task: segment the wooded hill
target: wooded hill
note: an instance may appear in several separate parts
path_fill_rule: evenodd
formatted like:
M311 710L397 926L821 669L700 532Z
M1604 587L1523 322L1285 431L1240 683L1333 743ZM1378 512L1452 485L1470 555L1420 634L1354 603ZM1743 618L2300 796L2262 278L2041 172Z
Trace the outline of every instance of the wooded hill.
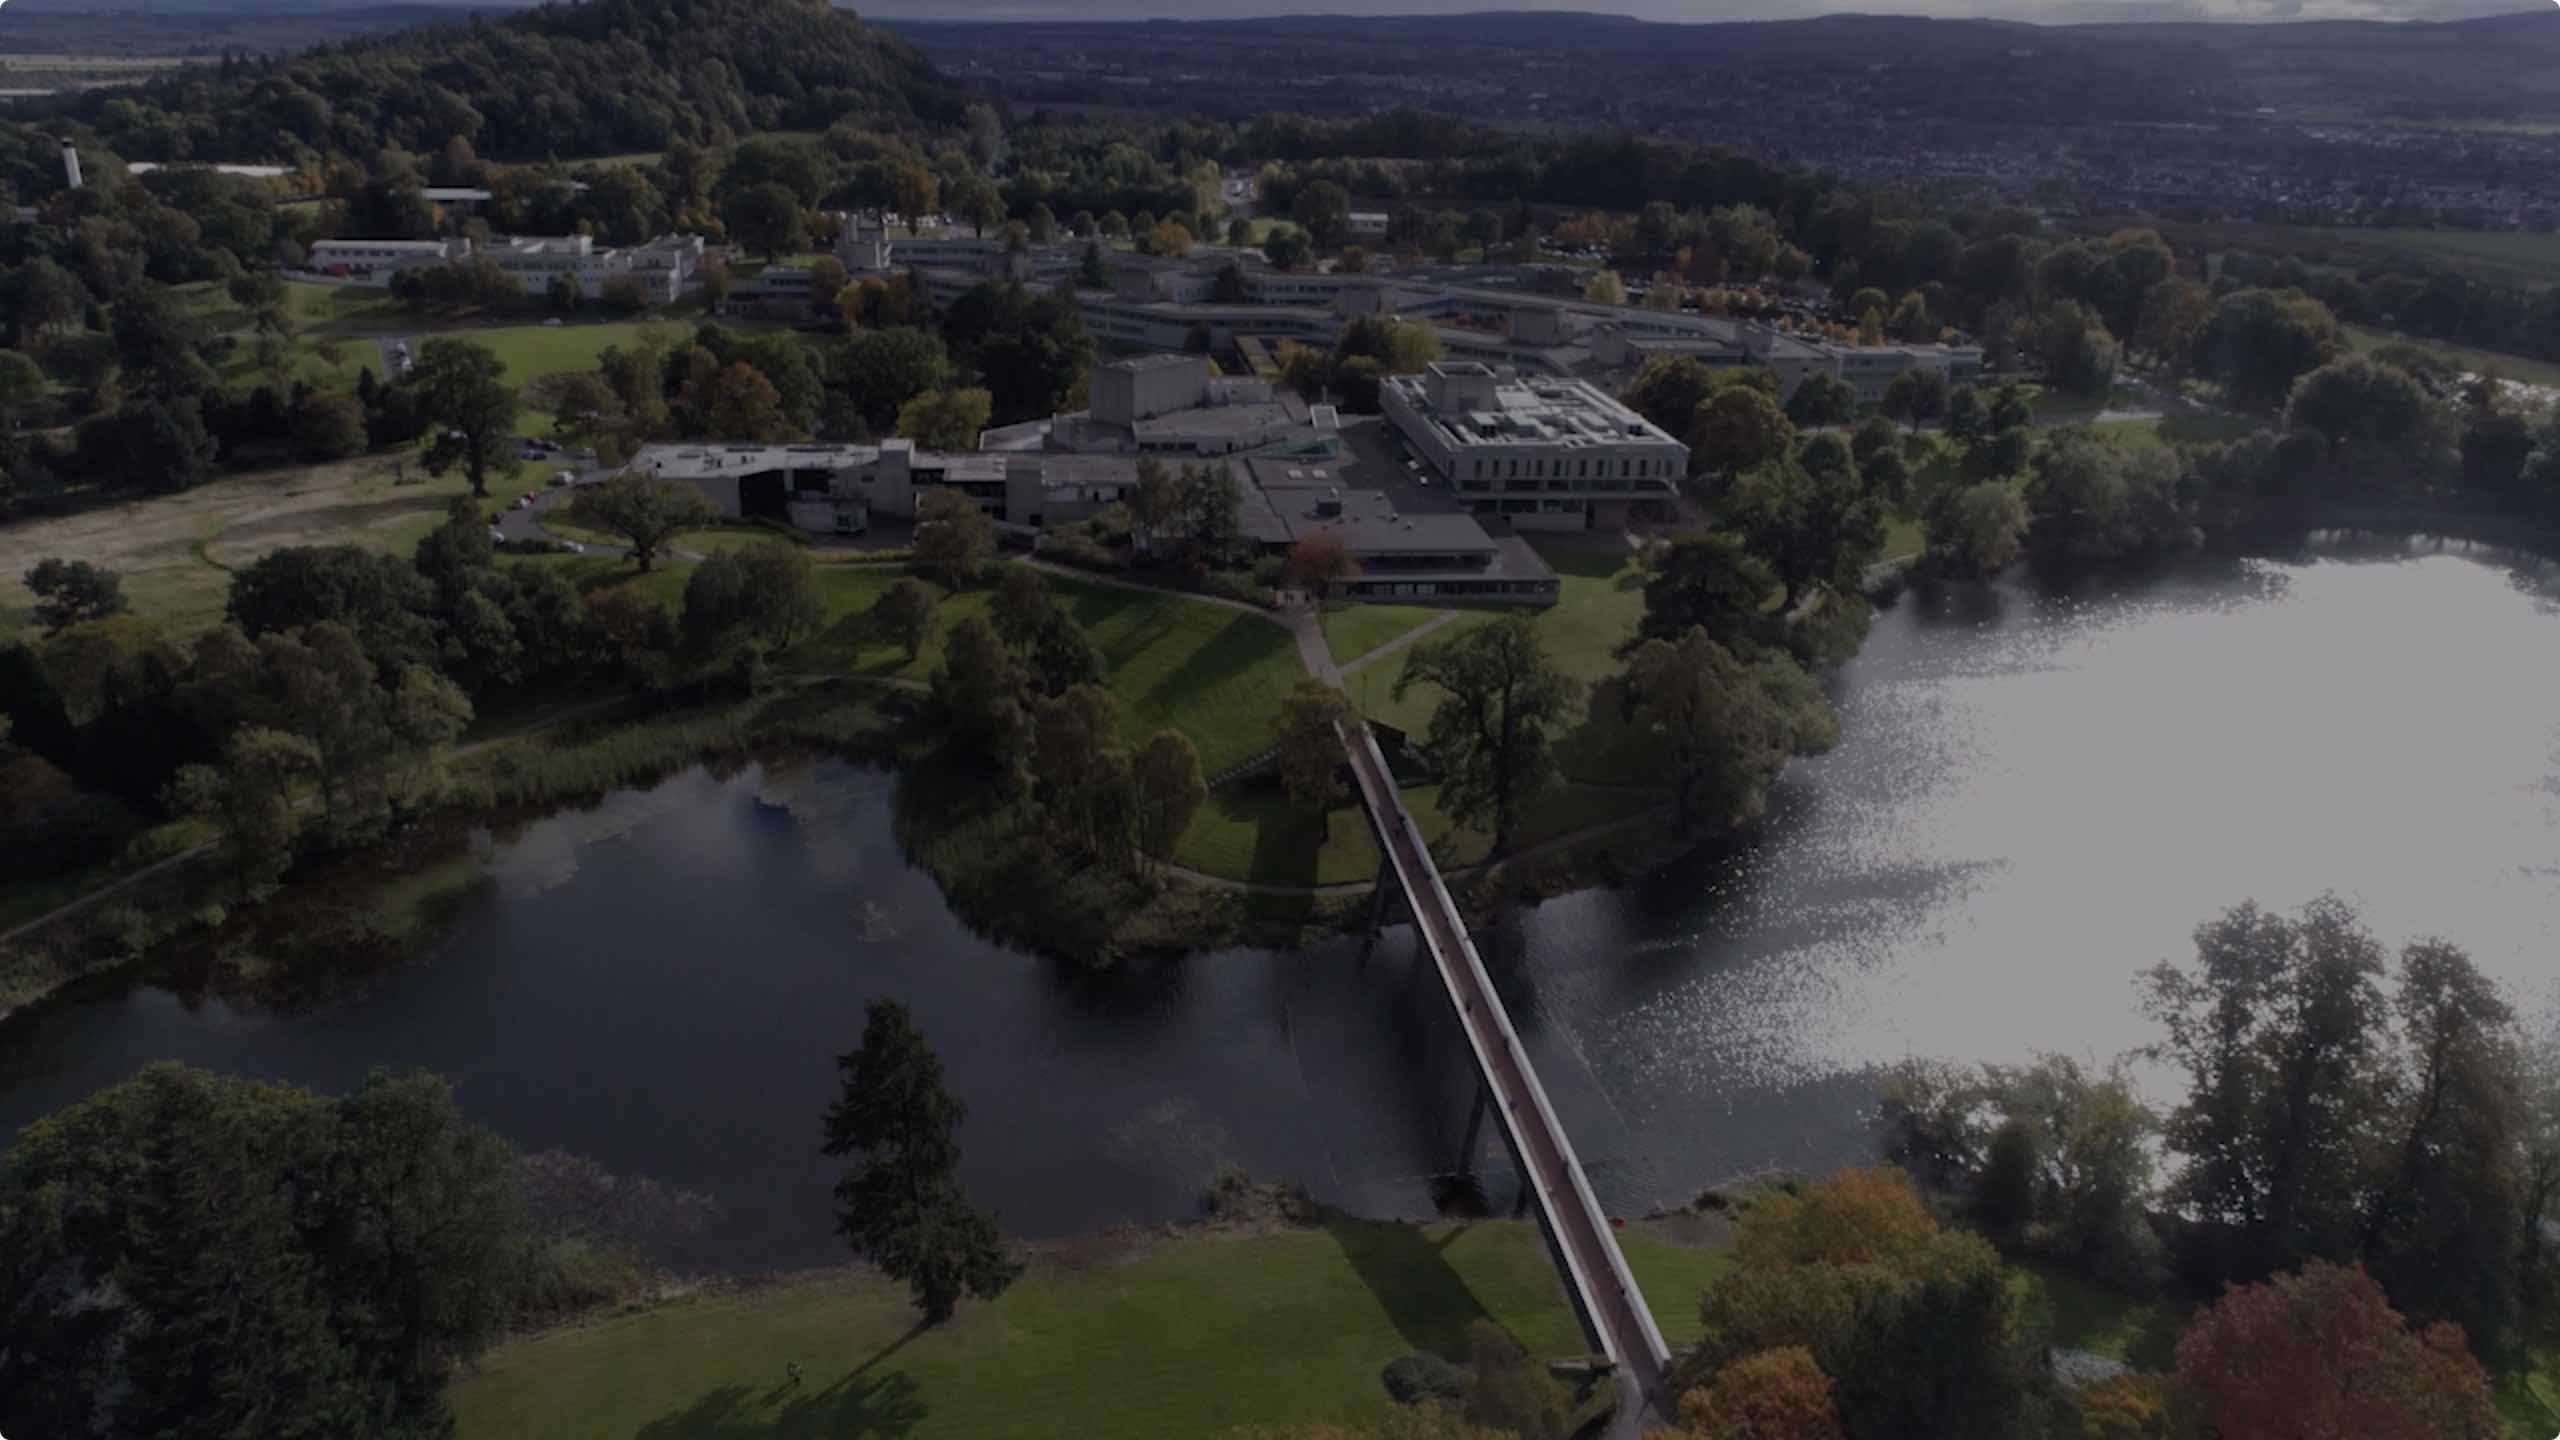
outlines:
M762 130L822 129L847 116L888 131L958 123L964 95L912 46L818 0L586 0L347 42L289 57L228 60L135 88L68 97L38 117L78 118L124 159L294 163L338 153L368 160L387 143L429 153L459 134L485 159L521 161L658 150L679 139L700 143Z

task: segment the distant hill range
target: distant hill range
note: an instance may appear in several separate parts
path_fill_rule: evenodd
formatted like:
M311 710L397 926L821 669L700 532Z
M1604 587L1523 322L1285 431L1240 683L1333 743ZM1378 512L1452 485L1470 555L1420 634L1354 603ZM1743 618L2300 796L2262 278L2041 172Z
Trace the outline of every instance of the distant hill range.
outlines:
M1842 14L1804 20L1670 23L1567 11L1500 11L1437 15L1283 16L1237 20L1032 22L1018 25L899 19L878 22L934 48L972 48L991 31L1015 31L1197 64L1203 47L1240 46L1382 59L1403 52L1437 65L1470 53L1489 52L1623 63L1630 79L1739 70L1807 76L1887 74L1890 96L1941 113L2032 118L2049 99L2060 118L2203 118L2211 113L2255 110L2465 120L2560 114L2560 9L2546 8L2487 18L2440 22L2175 23L2043 25L2006 21Z
M130 91L90 91L19 104L12 116L45 124L75 121L126 160L301 161L336 152L368 158L386 143L431 153L461 134L483 158L513 161L658 150L677 140L699 142L762 131L822 129L843 118L887 130L959 122L966 92L935 69L915 46L816 0L588 0L487 16L437 4L370 12L433 22L309 52L188 66ZM73 0L35 0L28 21L73 17ZM156 0L161 23L182 24L198 0ZM0 52L6 52L24 0L0 12ZM348 12L303 17L324 24Z

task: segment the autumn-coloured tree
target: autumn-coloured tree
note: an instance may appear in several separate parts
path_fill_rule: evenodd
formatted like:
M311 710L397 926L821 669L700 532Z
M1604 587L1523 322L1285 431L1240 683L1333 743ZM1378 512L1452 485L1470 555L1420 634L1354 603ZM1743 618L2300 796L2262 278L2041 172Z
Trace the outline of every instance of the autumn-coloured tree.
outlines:
M1339 533L1328 529L1309 532L1290 548L1287 563L1290 576L1299 586L1320 597L1329 593L1334 582L1355 579L1360 571L1359 561Z
M2137 1374L2123 1374L2080 1388L2074 1395L2086 1440L2168 1440L2173 1433L2172 1386L2164 1376Z
M2461 1330L2448 1322L2413 1330L2363 1271L2315 1261L2296 1274L2280 1275L2267 1283L2234 1288L2191 1324L2178 1343L2175 1376L2203 1426L2221 1440L2290 1440L2303 1436L2353 1436L2360 1440L2492 1440L2502 1432L2484 1370L2466 1349Z
M769 443L793 438L796 431L783 411L780 393L761 371L741 360L722 369L713 383L706 408L706 419L710 438L738 443Z
M1329 811L1347 791L1340 774L1346 758L1340 728L1356 718L1341 690L1313 678L1302 679L1281 702L1276 735L1279 774L1285 791L1293 801L1323 814L1329 835Z
M1723 1367L1708 1386L1687 1392L1678 1403L1683 1440L1842 1440L1842 1433L1831 1397L1831 1382L1803 1347L1789 1347L1750 1354Z
M1833 1401L1847 1440L1897 1440L1904 1436L2001 1434L2023 1419L2034 1399L2045 1364L2040 1341L2019 1297L2010 1290L1997 1253L1979 1237L1945 1228L1897 1170L1850 1170L1794 1195L1775 1196L1756 1204L1737 1229L1731 1265L1702 1302L1705 1336L1684 1367L1684 1380L1702 1384L1747 1355L1802 1346L1833 1381Z

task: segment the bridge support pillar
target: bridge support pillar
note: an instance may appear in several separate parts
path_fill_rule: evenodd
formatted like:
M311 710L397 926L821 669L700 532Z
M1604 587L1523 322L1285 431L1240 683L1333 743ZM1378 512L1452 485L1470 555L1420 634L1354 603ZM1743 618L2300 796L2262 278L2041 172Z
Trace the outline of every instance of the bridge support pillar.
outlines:
M1369 957L1379 935L1390 919L1390 911L1397 908L1397 898L1401 893L1401 883L1394 870L1392 860L1382 855L1380 866L1373 884L1372 899L1363 933L1363 941L1360 958L1364 961Z
M1483 1119L1493 1103L1489 1088L1480 1080L1475 1092L1460 1149L1457 1170L1461 1177L1472 1177Z

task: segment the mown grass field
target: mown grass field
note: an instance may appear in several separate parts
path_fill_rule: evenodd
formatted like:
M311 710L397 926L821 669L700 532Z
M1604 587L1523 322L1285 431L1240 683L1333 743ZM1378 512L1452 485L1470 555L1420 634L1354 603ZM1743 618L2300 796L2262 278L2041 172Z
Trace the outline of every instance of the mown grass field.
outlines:
M862 1272L833 1272L535 1336L504 1345L452 1389L461 1440L739 1440L887 1435L932 1437L1214 1436L1237 1424L1369 1420L1392 1405L1378 1378L1385 1362L1416 1350L1463 1356L1468 1325L1489 1318L1542 1357L1580 1355L1585 1348L1533 1224L1511 1220L1425 1226L1340 1220L1319 1228L1267 1233L1105 1237L1044 1250L1017 1284L994 1303L968 1305L946 1326L917 1331L903 1290ZM1696 1299L1724 1262L1719 1252L1678 1247L1639 1224L1622 1233L1630 1263L1675 1345L1696 1333ZM786 1383L786 1362L802 1366L802 1382Z
M2560 235L2512 231L2348 227L2217 222L2206 225L2162 225L2162 231L2178 248L2240 249L2300 256L2306 263L2356 268L2393 257L2416 257L2479 282L2521 289L2539 289L2560 280Z
M2360 353L2398 342L2439 354L2463 370L2475 374L2494 370L2508 380L2560 389L2560 365L2496 352L2485 351L2420 337L2395 334L2370 327L2349 324L2342 327L2351 346Z
M1614 714L1591 705L1593 687L1624 669L1616 649L1634 633L1643 611L1640 568L1633 553L1622 549L1532 541L1562 581L1560 601L1533 619L1550 655L1579 688L1580 719L1557 741L1565 776L1571 780L1607 784L1640 780L1618 752ZM1408 647L1346 676L1348 694L1363 714L1419 736L1443 694L1434 686L1416 685L1400 701L1392 694L1414 651ZM1428 637L1433 643L1499 618L1493 611L1473 610Z
M1321 628L1336 665L1347 665L1383 645L1427 623L1446 612L1433 607L1368 604L1353 602L1330 607L1321 617Z
M349 543L405 555L440 519L448 501L469 489L459 473L428 478L412 456L404 464L390 456L228 477L180 494L109 505L66 516L25 520L0 529L0 639L25 627L34 600L20 578L37 560L50 556L85 559L119 572L130 607L161 622L172 636L184 637L213 626L223 609L232 572L284 546Z

